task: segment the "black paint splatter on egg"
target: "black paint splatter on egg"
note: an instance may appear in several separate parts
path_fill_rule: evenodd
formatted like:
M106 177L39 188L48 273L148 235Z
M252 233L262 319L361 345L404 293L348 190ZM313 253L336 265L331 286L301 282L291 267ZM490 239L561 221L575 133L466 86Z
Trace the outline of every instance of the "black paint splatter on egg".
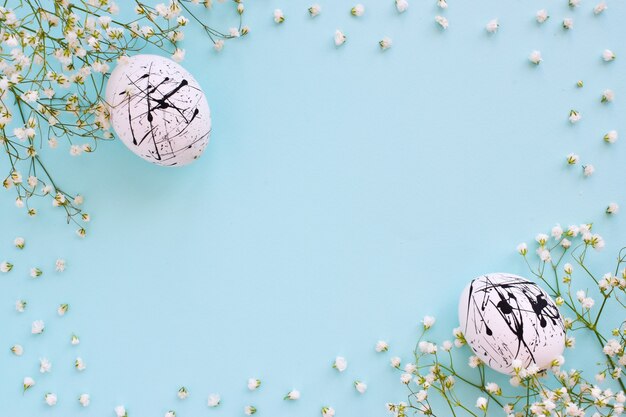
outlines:
M548 295L537 284L516 275L498 273L485 275L474 279L462 294L459 309L459 316L462 330L468 343L479 358L491 367L501 372L510 373L514 359L520 359L524 367L534 364L543 369L549 366L550 362L564 351L565 331L563 321L557 307Z

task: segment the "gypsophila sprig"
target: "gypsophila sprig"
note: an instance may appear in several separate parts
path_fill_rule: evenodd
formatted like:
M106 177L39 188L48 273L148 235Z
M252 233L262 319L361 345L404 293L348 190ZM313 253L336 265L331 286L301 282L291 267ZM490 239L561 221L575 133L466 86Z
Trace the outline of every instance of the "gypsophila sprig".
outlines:
M565 358L559 355L551 361L549 369L541 370L534 364L526 366L517 358L512 364L513 372L507 385L502 386L488 380L489 371L479 356L467 354L467 366L458 360L461 353L449 354L453 347L465 349L466 342L461 328L453 329L454 343L445 340L440 346L428 339L430 328L423 326L413 353L414 362L401 367L399 358L393 358L391 364L400 374L400 381L409 391L406 402L388 403L387 408L394 416L423 415L485 416L498 415L502 409L505 416L557 416L580 417L616 416L621 414L626 400L623 371L626 361L626 324L623 319L626 302L626 247L619 252L616 264L610 267L610 272L596 274L591 270L588 260L592 253L605 247L602 235L593 232L591 224L571 225L565 228L557 224L547 233L538 233L535 238L536 257L525 243L518 245L517 250L533 277L550 293L564 318L564 326L567 330L565 345L569 350L575 346L573 332L588 333L603 359L596 374L587 379L579 369L564 370ZM474 403L459 400L460 388L464 394L475 392ZM612 302L621 314L607 313L607 304ZM444 401L431 402L430 395L437 395ZM612 329L603 333L600 327ZM610 387L611 383L618 387L617 391Z
M179 61L185 57L185 50L179 46L184 38L184 29L191 22L201 27L212 42L240 37L243 9L235 2L239 15L238 33L220 31L206 25L194 10L200 2L192 0L171 0L151 6L140 0L124 1L124 7L134 7L135 15L124 19L117 16L119 8L112 0L41 1L37 0L23 0L14 2L14 7L0 6L1 38L0 65L0 147L6 157L5 172L0 174L3 188L16 192L15 205L31 216L37 216L37 199L47 199L64 213L68 222L77 226L77 235L83 238L86 233L85 224L90 219L81 209L83 197L65 190L44 163L43 155L56 149L61 141L66 142L74 158L94 152L101 141L112 139L109 110L104 98L104 91L111 68L148 47L159 49Z

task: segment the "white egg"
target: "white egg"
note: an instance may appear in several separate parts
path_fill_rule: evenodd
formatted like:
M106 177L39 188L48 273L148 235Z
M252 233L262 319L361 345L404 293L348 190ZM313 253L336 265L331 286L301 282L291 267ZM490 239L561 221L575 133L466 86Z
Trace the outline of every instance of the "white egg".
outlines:
M106 100L110 107L111 120L114 130L125 145L136 154L146 160L162 166L179 166L188 164L198 158L208 144L211 130L210 110L205 95L197 82L189 72L172 60L160 56L143 54L131 57L127 63L120 63L111 74L106 89Z
M517 275L502 273L492 273L475 278L464 290L461 296L459 306L459 318L461 328L469 345L477 356L490 367L500 372L508 374L513 373L513 360L520 360L524 368L534 364L542 370L548 368L553 360L563 353L565 345L565 333L564 324L558 308L546 292L535 283Z

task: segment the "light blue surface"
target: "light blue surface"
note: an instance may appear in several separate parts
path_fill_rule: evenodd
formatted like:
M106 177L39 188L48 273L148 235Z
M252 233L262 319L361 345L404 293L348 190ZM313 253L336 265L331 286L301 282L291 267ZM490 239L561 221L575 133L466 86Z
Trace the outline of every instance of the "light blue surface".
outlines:
M624 133L626 3L611 0L607 13L594 17L590 0L572 11L564 1L449 1L450 8L442 13L433 2L412 1L408 12L398 16L391 0L364 1L367 13L360 19L349 16L350 1L321 1L322 15L310 20L305 1L269 1L246 2L249 37L228 43L219 55L194 31L187 32L185 65L206 90L213 114L213 139L201 160L183 169L165 169L142 162L119 142L101 144L95 154L71 158L62 146L57 157L44 156L65 188L83 192L94 220L83 242L52 208L42 207L40 218L30 219L12 207L13 194L0 193L0 255L17 265L10 274L0 276L0 416L112 416L115 405L125 404L131 417L161 416L171 408L181 417L243 415L243 406L254 403L262 417L317 416L322 405L333 405L338 417L385 415L384 402L402 400L406 393L387 361L395 354L408 360L422 315L436 315L439 334L447 336L456 323L457 296L469 278L492 270L528 274L514 250L517 244L554 225L593 221L608 243L600 259L609 260L626 241L623 214L608 219L603 210L612 200L626 206L624 142L606 146L601 137L612 128ZM584 180L580 167L565 167L564 158L570 151L596 166L596 174ZM218 5L212 18L226 28L237 23L230 5ZM341 375L329 367L337 354L348 358L349 369ZM206 400L210 392L220 392L224 403L216 410L207 409ZM335 49L331 38L338 27L349 36L346 45ZM552 17L543 27L534 22L534 13L545 6ZM598 100L605 87L616 91L616 102L603 106ZM54 371L43 376L38 373L38 358L49 357ZM496 16L501 22L499 33L489 37L483 26ZM526 59L533 49L541 50L545 62L535 68ZM572 127L566 120L571 107L583 112L582 122ZM45 319L45 335L30 335L30 322ZM49 409L42 400L48 390L58 393L59 405ZM245 381L252 376L264 380L259 392L248 392ZM281 399L293 387L303 392L301 401L287 403ZM376 355L374 345L379 338L390 341L391 352ZM433 23L435 14L446 15L451 25L445 33ZM361 397L351 385L356 378L368 382L369 391ZM283 8L287 21L276 27L271 16L275 7ZM30 302L27 311L19 316L12 307L20 296ZM615 51L619 59L606 65L600 58L605 47ZM38 384L22 397L21 382L29 374ZM83 392L91 393L92 405L83 410L75 399ZM376 44L384 35L392 38L395 46L383 53ZM28 246L21 252L11 246L14 236L25 236ZM56 257L68 259L64 275L53 272ZM76 355L86 360L87 370L78 374L72 367ZM37 281L27 277L30 266L40 266L45 274ZM24 357L16 358L8 350L16 342L26 347ZM190 398L181 402L175 395L181 384L189 388ZM70 302L70 313L59 319L55 307ZM574 30L560 28L563 17L574 17ZM79 347L68 344L73 331L82 338ZM586 83L582 90L574 85L580 78Z

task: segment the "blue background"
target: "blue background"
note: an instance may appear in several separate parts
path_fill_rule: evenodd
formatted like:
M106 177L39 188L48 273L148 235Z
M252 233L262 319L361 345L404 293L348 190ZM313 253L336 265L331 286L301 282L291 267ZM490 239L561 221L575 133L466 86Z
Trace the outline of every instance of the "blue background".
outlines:
M252 29L248 37L228 42L220 54L196 28L187 30L185 67L193 73L206 91L213 114L213 138L203 157L188 168L164 169L141 161L119 142L101 143L95 154L71 158L67 146L41 153L64 188L83 192L93 220L85 240L77 239L60 214L41 201L41 214L33 220L13 207L13 193L0 193L0 257L16 264L12 273L0 276L0 416L110 416L115 405L124 404L132 417L158 416L173 408L181 416L237 416L248 403L257 406L260 416L316 416L323 405L332 405L340 416L385 415L384 403L406 399L406 392L388 361L394 354L409 360L423 314L436 315L439 336L448 338L457 321L457 297L468 280L483 272L508 271L528 275L514 246L557 223L593 222L608 244L597 258L602 273L626 239L622 214L609 218L603 212L610 201L626 204L624 144L605 145L601 137L611 129L625 132L624 115L626 4L612 0L606 13L594 17L590 0L571 10L564 1L455 1L443 12L434 3L413 1L407 13L398 15L391 1L366 1L363 18L349 16L350 1L320 1L323 14L312 20L305 1L270 1L246 2L245 22ZM231 4L217 5L206 17L223 28L236 25L237 17ZM569 151L581 154L582 162L595 164L597 174L583 179L581 166L567 167L564 161ZM329 367L337 354L348 358L349 369L341 375ZM45 335L30 335L30 323L38 318L46 321ZM214 391L224 399L219 409L208 410L205 399ZM338 27L349 37L345 46L336 49L331 38ZM616 102L603 106L598 99L606 87L616 91ZM496 35L487 35L483 25L497 16L502 26ZM545 6L552 16L544 26L535 23L534 13ZM536 68L526 58L534 48L541 51L545 61ZM293 387L303 392L301 401L287 403L281 399ZM60 396L57 407L45 406L42 395L52 390ZM245 383L250 376L263 379L261 390L249 393ZM52 360L52 374L39 375L38 358ZM369 391L361 397L351 385L356 378L368 382ZM582 112L583 120L573 127L566 118L572 107ZM378 339L389 340L391 351L378 355L373 347ZM21 396L22 377L33 376L38 384ZM393 38L393 48L382 53L376 43L385 35ZM83 410L75 399L83 392L91 393L92 405ZM276 26L271 15L277 6L285 11L286 23ZM449 18L450 28L443 32L433 21L437 13ZM617 52L617 61L606 64L600 59L605 47ZM87 370L78 374L72 367L76 355L86 360ZM15 236L25 236L28 246L21 252L11 246ZM57 256L69 262L65 274L54 273ZM14 357L8 350L16 342L25 346L24 357ZM36 281L27 276L31 266L40 266L45 274ZM181 402L175 395L181 384L189 388L190 398ZM71 304L69 314L58 318L55 307L64 302ZM18 297L30 303L21 316L13 308ZM563 17L575 18L571 32L560 28ZM68 344L73 331L82 338L79 347ZM574 353L586 354L584 340ZM586 83L582 90L574 85L580 78Z

